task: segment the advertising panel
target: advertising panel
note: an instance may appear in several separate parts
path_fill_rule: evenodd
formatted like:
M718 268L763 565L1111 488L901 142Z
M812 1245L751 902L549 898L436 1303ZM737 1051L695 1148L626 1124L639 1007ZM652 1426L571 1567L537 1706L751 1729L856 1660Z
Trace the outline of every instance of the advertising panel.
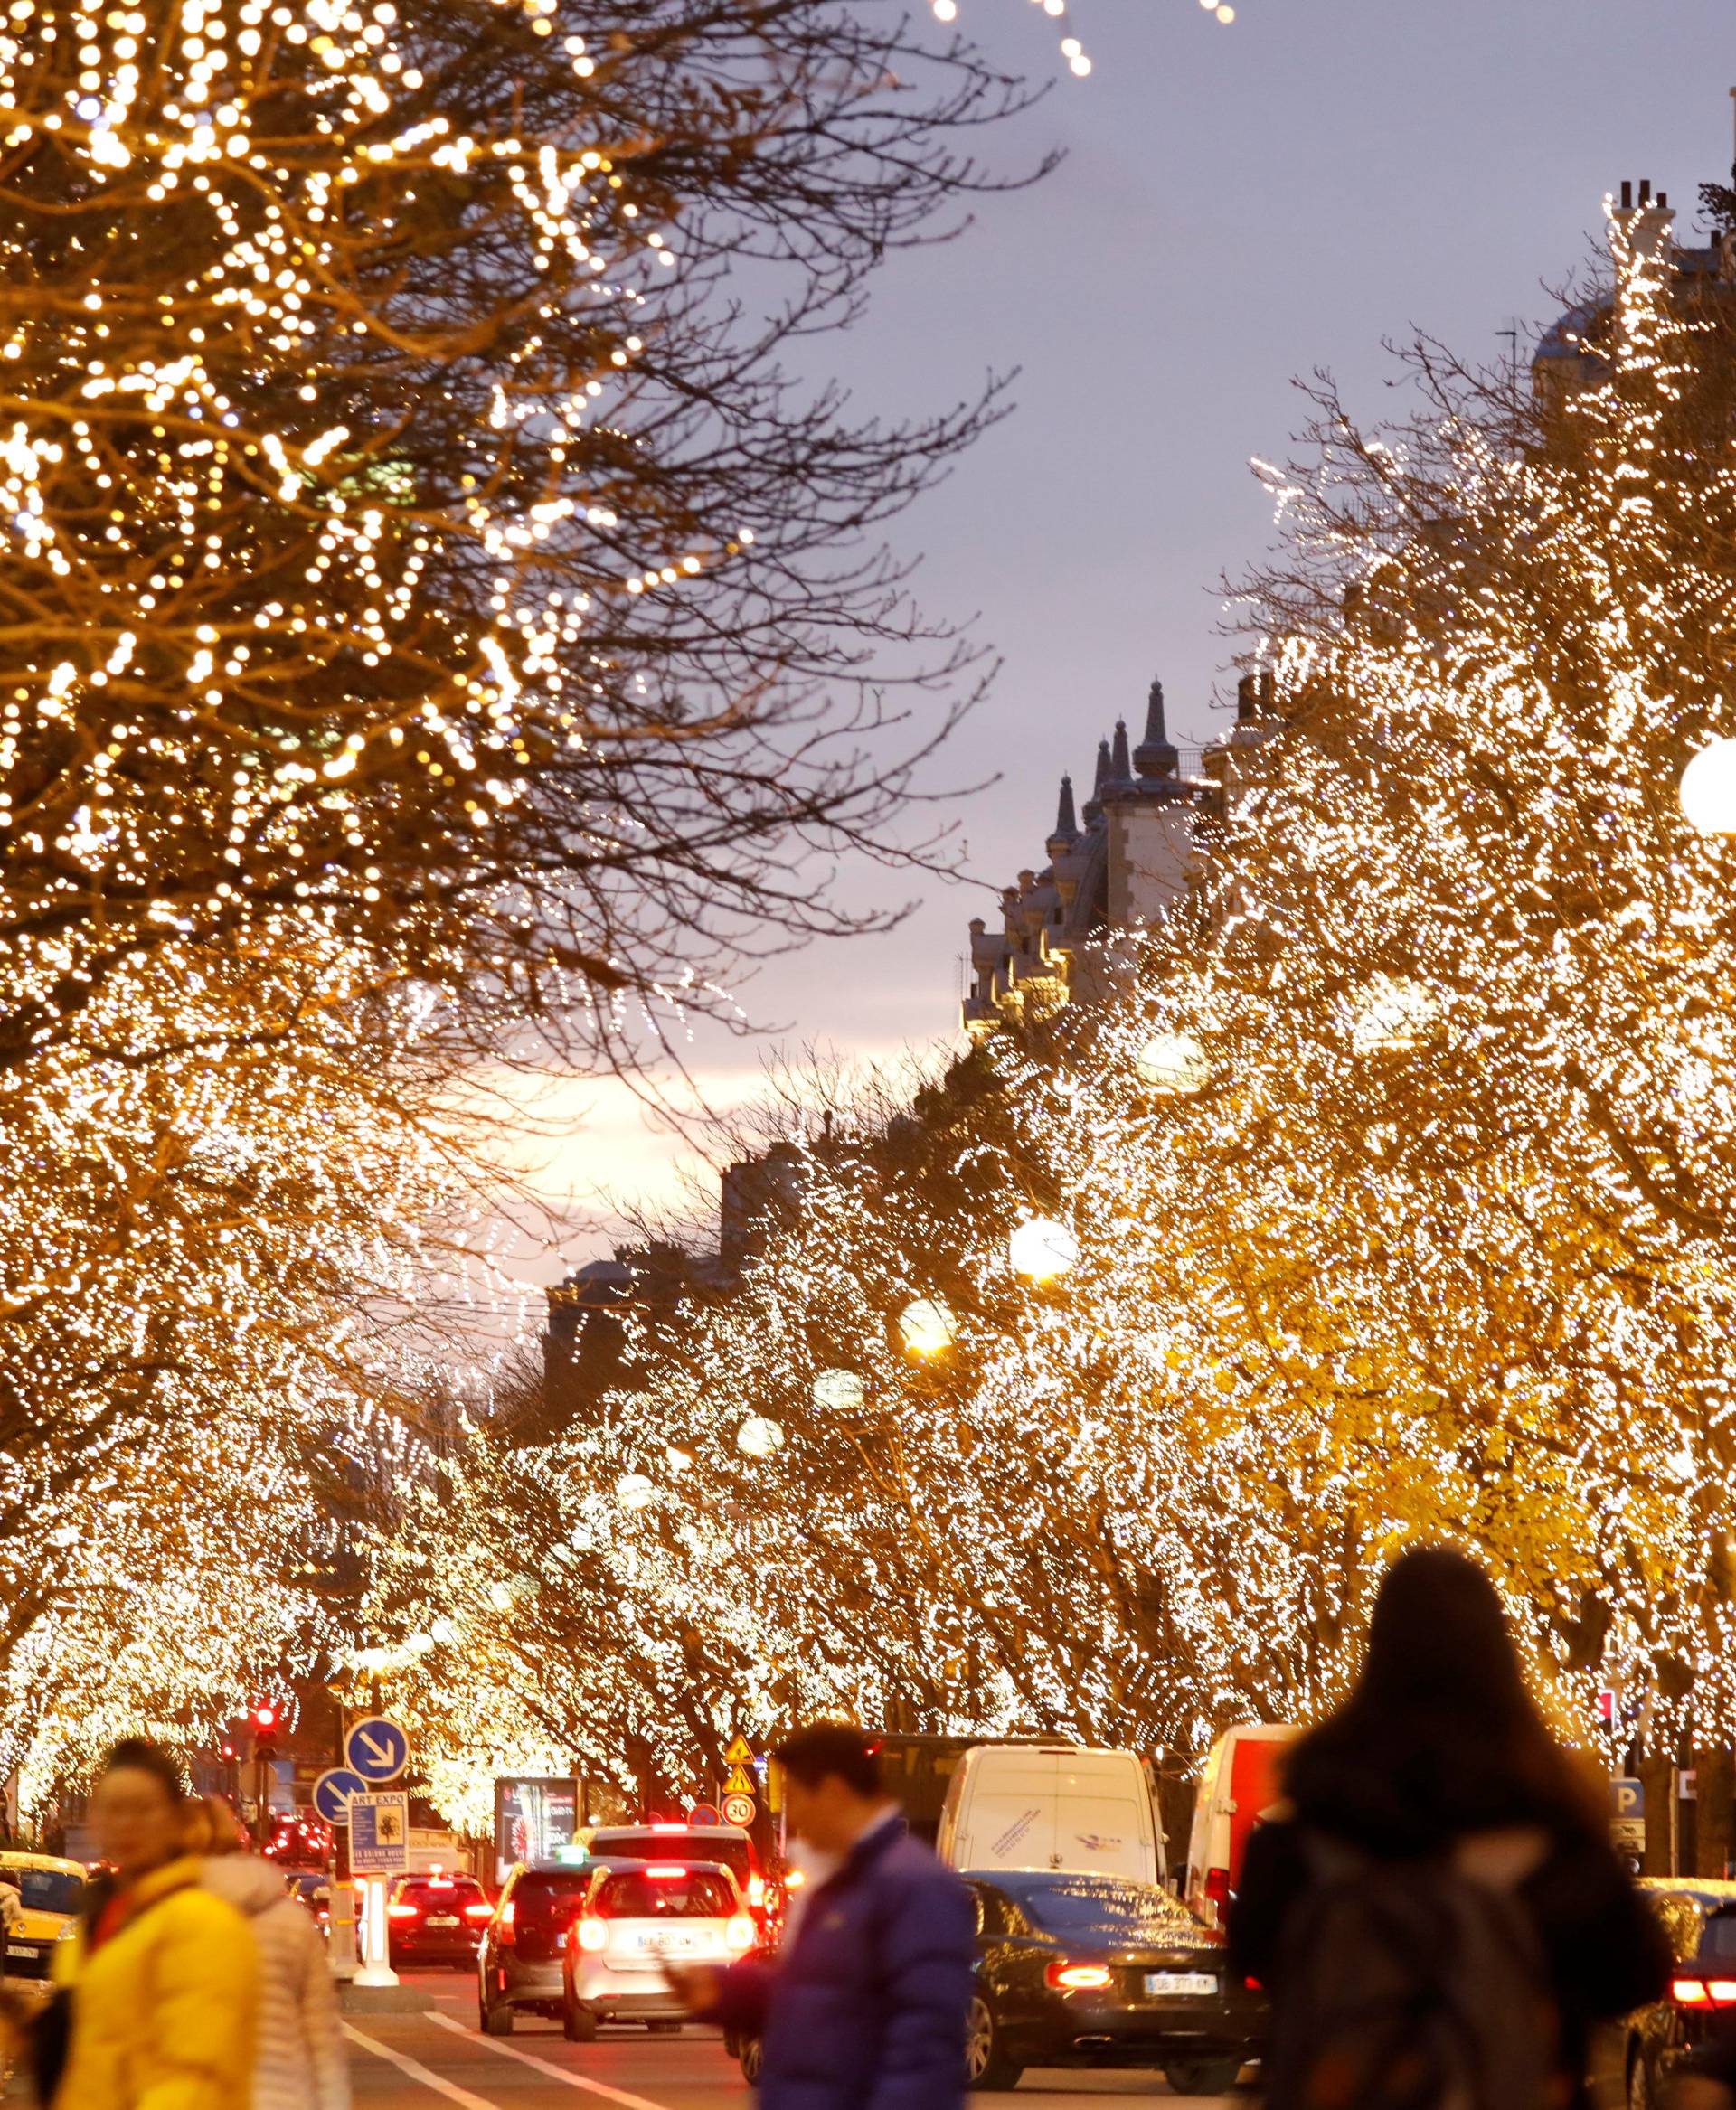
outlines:
M495 1850L496 1879L501 1879L516 1861L552 1860L572 1843L580 1822L580 1782L575 1778L511 1776L496 1778L495 1792Z

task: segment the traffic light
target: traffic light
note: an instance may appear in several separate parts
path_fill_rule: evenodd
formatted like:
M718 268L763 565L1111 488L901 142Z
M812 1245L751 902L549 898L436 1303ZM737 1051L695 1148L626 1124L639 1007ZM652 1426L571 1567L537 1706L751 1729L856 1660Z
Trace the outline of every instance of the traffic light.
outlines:
M259 1701L250 1710L250 1720L253 1734L253 1757L256 1764L266 1764L275 1760L277 1755L273 1740L279 1719L278 1708L269 1701Z

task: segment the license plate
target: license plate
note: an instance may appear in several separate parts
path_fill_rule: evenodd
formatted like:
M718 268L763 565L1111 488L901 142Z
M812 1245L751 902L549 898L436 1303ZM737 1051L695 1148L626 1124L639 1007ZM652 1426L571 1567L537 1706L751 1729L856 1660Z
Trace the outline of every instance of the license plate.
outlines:
M430 1916L427 1922L428 1926L444 1928L456 1927L459 1923L456 1917Z
M1219 1991L1219 1978L1212 1973L1175 1971L1156 1971L1146 1974L1145 1990L1148 1996L1179 1996L1207 1997L1215 1996Z
M5 1954L9 1956L33 1960L39 1954L38 1949L33 1945L7 1944Z
M663 1953L684 1954L692 1952L698 1945L698 1937L692 1934L658 1931L639 1933L635 1945L641 1953Z

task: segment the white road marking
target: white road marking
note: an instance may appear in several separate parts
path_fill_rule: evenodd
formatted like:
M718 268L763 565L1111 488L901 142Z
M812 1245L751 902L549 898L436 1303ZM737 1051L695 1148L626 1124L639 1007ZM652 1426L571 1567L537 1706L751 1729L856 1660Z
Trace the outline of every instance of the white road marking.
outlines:
M368 2050L396 2067L408 2077L463 2106L463 2110L499 2110L499 2106L485 2097L474 2094L440 2076L413 2058L363 2033L346 2021L341 2025L345 2035Z
M522 2050L500 2039L477 2035L473 2039L484 2049L500 2056L519 2060L570 2086L604 2098L628 2110L667 2110L667 2106L646 2097L618 2089ZM437 2025L470 2039L473 2033L462 2023L447 2015L432 2011L425 2018Z

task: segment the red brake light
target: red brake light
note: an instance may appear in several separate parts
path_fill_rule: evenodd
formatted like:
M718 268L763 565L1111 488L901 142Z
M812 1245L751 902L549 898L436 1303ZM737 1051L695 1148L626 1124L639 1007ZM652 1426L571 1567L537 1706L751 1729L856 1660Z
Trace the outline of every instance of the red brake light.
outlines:
M763 1877L756 1872L750 1875L747 1890L747 1899L750 1906L755 1909L763 1908L766 1899L766 1885Z
M645 1873L650 1879L663 1880L678 1880L686 1879L689 1871L685 1866L675 1864L650 1864L646 1869Z
M1065 1992L1104 1989L1112 1983L1112 1973L1106 1965L1063 1961L1051 1963L1045 1970L1045 1981L1050 1987Z
M1677 1978L1672 1981L1671 1991L1672 1996L1678 2004L1688 2005L1709 2004L1709 1993L1706 1983L1699 1979Z
M514 1943L514 1926L515 1912L515 1900L509 1898L500 1906L495 1923L501 1940L510 1945Z
M412 1904L393 1902L388 1905L387 1911L390 1917L401 1919L405 1918L412 1918L418 1916L419 1907Z
M476 1919L486 1919L492 1917L494 1908L484 1899L468 1903L463 1908L466 1916Z
M731 1917L726 1926L725 1934L726 1945L732 1951L744 1953L752 1947L757 1938L753 1920L746 1913L738 1913Z
M607 1945L608 1929L603 1920L585 1916L577 1922L577 1936L580 1948L588 1953L600 1952Z
M431 1889L453 1889L456 1886L453 1879L432 1875L428 1880L428 1887Z
M1721 2008L1736 2005L1736 1980L1714 1979L1708 1982L1708 1989L1712 2004Z

